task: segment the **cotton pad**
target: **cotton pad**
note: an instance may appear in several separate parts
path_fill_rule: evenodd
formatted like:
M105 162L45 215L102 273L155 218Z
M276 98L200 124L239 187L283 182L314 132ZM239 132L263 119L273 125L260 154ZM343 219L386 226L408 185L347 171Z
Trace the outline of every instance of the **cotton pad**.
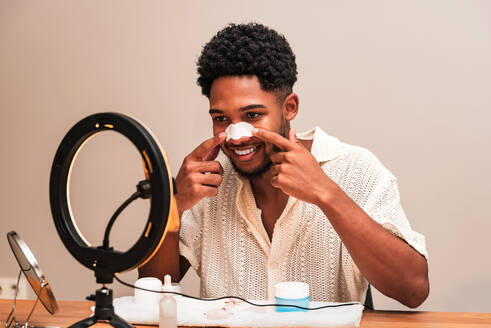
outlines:
M231 139L238 140L243 137L252 137L252 130L254 127L250 124L246 122L239 122L235 124L230 124L226 129L225 131L227 135L226 141L228 141Z

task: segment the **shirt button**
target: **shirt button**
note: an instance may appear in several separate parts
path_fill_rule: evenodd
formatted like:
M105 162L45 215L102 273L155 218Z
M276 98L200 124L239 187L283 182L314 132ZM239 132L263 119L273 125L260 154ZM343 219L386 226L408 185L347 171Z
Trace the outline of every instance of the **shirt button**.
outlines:
M273 269L278 269L278 262L274 261L273 260L270 264L270 268Z

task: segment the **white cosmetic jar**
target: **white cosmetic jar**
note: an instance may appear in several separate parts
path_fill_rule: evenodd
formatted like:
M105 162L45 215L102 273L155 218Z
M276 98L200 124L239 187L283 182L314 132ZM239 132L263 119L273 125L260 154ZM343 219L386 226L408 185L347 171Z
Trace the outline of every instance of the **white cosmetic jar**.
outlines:
M309 291L309 287L308 283L293 281L279 283L274 286L276 309L277 312L284 312L301 311L305 312L309 310L307 310L294 307L286 307L280 305L294 305L303 307L308 308L310 301Z
M142 290L135 288L135 292L134 299L135 303L140 304L158 304L162 296L160 292L162 289L162 282L157 278L151 277L139 278L135 283L135 286L141 288L157 291L158 292L153 292Z

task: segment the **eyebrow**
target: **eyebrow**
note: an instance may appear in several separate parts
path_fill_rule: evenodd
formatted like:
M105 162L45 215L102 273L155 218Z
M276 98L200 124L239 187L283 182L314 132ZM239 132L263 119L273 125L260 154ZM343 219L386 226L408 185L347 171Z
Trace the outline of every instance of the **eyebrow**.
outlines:
M241 112L257 108L265 108L267 107L261 104L252 104L250 105L249 105L239 108L239 112ZM213 109L213 108L209 110L209 113L211 114L220 113L218 114L224 113L222 110L218 109Z

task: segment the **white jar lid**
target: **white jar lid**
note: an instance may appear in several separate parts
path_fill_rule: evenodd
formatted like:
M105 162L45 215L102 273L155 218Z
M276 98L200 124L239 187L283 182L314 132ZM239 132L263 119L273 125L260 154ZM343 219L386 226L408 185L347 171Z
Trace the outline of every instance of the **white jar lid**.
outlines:
M300 299L305 298L309 296L309 286L307 283L294 281L290 281L286 282L277 283L274 287L275 293L275 297L287 299Z

